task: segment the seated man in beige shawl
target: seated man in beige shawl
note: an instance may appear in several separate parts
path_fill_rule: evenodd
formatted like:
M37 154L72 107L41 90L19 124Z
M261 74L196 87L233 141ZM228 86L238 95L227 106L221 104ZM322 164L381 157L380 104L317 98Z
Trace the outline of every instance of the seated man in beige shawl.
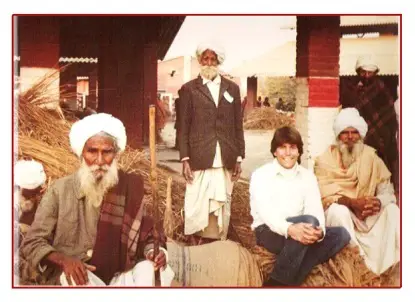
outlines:
M375 149L362 143L368 128L366 123L355 108L346 108L341 111L334 122L334 128L337 144L330 146L326 152L316 159L315 171L319 184L326 217L326 225L331 226L343 226L348 230L351 236L351 244L358 246L368 268L376 274L381 274L400 260L400 235L399 210L397 206L393 187L390 181L391 174L384 163L378 156Z

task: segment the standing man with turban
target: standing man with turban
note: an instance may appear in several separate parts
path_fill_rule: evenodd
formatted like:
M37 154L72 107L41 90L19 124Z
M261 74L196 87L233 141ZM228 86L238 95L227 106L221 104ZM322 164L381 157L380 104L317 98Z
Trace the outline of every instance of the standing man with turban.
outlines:
M383 82L376 76L379 71L378 67L371 57L362 57L357 60L355 68L358 75L357 79L345 84L340 94L340 102L343 108L353 107L357 109L368 125L368 131L364 143L376 149L380 158L383 160L389 170L392 174L392 180L396 192L399 192L399 157L396 140L397 124L394 106L394 100L390 92Z
M117 158L126 146L126 133L122 122L108 114L101 113L88 116L73 124L70 133L70 143L73 150L80 159L80 167L75 173L57 180L48 190L41 202L32 225L21 246L21 255L33 269L41 273L47 285L84 285L149 286L154 285L154 269L165 268L167 252L163 247L153 261L153 241L152 234L153 224L150 218L143 216L143 206L144 184L141 176L118 171Z
M225 240L227 236L230 218L231 198L234 183L241 176L241 162L245 155L245 146L242 122L241 100L239 87L233 82L219 75L219 66L224 62L225 56L224 52L219 46L212 43L201 44L197 49L196 55L200 65L200 75L195 79L184 84L179 91L180 105L180 135L179 139L180 159L183 164L183 174L187 182L184 207L185 217L185 235L192 235L195 240L198 236L201 243L219 239Z
M367 266L376 274L381 274L400 260L400 218L393 187L390 180L391 174L383 162L377 155L375 149L363 143L364 138L368 131L367 124L355 108L346 108L341 111L334 122L334 131L337 142L329 147L327 151L316 159L315 171L318 181L326 217L326 226L343 226L351 234L351 244L359 247L360 253L364 258Z

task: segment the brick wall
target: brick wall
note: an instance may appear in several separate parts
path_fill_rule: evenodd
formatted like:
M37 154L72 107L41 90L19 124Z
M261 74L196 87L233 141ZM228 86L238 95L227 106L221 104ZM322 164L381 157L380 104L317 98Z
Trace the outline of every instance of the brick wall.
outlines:
M301 16L297 18L297 45L296 74L297 78L296 95L296 126L302 135L304 146L304 153L302 157L302 164L310 169L313 169L314 158L323 152L333 141L333 133L332 126L334 118L338 112L339 102L339 66L340 44L340 17L306 17Z
M309 106L314 107L337 107L339 104L339 78L317 78L311 77L308 79L309 99Z
M340 37L340 17L297 17L297 77L338 77L339 71Z

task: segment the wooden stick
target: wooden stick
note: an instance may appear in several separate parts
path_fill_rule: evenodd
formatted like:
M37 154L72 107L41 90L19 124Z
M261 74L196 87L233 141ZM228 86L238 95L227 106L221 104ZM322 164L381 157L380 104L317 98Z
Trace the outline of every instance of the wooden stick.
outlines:
M154 105L149 105L149 118L150 152L151 165L150 166L150 180L152 191L153 210L154 226L153 230L154 242L154 250L153 254L154 256L153 260L159 252L159 241L160 237L158 229L159 221L159 212L158 210L159 206L158 202L157 181L157 172L156 168L157 164L156 159L156 136L155 117L156 109ZM155 272L155 276L156 280L159 280L159 270Z
M172 182L172 178L170 175L167 180L166 202L166 205L164 215L163 228L166 236L170 238L173 238L174 223L174 219L172 209L172 199L171 192Z

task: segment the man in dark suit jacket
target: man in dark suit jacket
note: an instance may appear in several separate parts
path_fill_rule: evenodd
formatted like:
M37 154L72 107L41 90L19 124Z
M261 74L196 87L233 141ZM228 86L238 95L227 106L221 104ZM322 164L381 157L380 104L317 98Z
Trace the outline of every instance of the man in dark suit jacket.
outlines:
M245 155L245 147L242 122L241 100L239 87L233 82L219 75L218 66L224 61L224 54L216 45L206 44L198 47L196 54L201 68L200 75L195 79L184 84L179 92L180 103L179 134L180 159L183 163L183 174L187 182L185 201L185 234L189 235L197 233L200 237L215 239L226 239L230 213L230 197L234 182L241 176L241 162Z

